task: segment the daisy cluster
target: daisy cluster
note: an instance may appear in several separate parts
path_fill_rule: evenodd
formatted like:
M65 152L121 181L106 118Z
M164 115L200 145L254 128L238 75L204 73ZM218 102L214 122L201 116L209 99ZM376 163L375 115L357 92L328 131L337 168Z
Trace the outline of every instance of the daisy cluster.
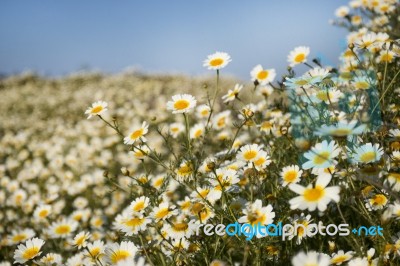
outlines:
M296 266L317 265L398 265L400 261L400 119L399 2L392 0L355 0L334 12L338 18L335 24L349 28L348 48L340 57L340 65L336 67L324 66L320 60L312 58L312 50L306 46L300 46L287 53L288 71L279 80L274 68L265 63L255 65L249 72L250 83L237 82L224 77L223 70L236 62L225 52L216 52L206 57L202 65L216 75L209 79L191 79L184 77L159 77L129 72L109 77L98 74L78 74L59 80L43 79L32 74L1 80L3 96L0 100L1 139L0 144L0 215L3 221L0 226L0 265L22 264L49 265L292 265ZM199 225L231 224L236 222L253 225L277 223L292 224L347 224L352 228L375 226L383 227L383 235L350 235L345 237L310 234L301 227L287 241L271 236L257 236L250 241L238 236L208 236L194 232ZM299 76L296 71L302 67L310 68ZM31 99L22 104L21 97Z

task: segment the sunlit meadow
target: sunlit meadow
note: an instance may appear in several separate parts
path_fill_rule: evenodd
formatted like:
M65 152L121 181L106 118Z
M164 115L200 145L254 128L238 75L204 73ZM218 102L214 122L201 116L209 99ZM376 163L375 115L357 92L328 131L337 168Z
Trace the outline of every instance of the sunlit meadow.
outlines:
M249 82L240 81L223 75L234 58L224 51L210 51L201 64L210 71L211 78L192 78L184 76L158 76L127 72L116 75L90 74L76 74L59 79L42 78L31 73L0 79L0 219L0 265L97 265L283 265L306 266L346 265L353 266L384 265L400 265L400 19L400 6L398 0L355 0L335 11L335 26L348 28L347 48L340 56L339 66L324 66L313 54L313 48L300 45L287 53L287 73L278 78L274 67L256 61L249 71ZM347 236L312 234L300 227L295 234L283 241L280 237L258 235L249 240L242 236L196 234L196 226L203 224L230 224L235 222L254 225L282 224L348 224L350 228L377 226L383 228L382 235L352 234ZM298 70L301 65L309 68L304 74Z

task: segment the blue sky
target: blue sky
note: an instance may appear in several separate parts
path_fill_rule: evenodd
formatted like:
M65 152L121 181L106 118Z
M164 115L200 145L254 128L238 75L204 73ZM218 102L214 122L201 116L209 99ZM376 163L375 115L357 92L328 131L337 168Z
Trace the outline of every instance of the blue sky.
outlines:
M234 61L223 71L247 80L251 68L259 63L268 68L276 68L280 74L285 70L287 53L296 46L303 45L311 46L311 56L320 56L328 64L336 64L338 55L343 48L346 31L328 24L328 20L334 19L334 9L348 2L340 0L279 0L254 0L250 1L228 0L210 0L194 1L180 0L162 1L90 0L86 1L76 0L60 1L48 0L38 1L4 0L0 2L0 72L9 74L29 70L34 70L41 74L54 76L63 75L85 68L95 69L113 73L118 72L130 66L134 66L148 72L183 73L193 75L200 75L208 72L202 66L202 62L208 54L218 51L228 52Z

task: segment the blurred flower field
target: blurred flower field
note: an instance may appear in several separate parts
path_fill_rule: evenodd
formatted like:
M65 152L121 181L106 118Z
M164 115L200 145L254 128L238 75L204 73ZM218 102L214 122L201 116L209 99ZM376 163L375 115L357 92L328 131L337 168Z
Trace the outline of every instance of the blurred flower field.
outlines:
M348 47L340 56L340 66L324 66L313 54L312 47L299 46L288 52L286 73L280 78L268 62L254 62L254 68L249 70L249 82L243 82L227 76L223 72L236 60L225 52L210 53L201 64L210 71L210 77L162 76L128 72L115 75L96 73L80 73L57 79L41 77L31 73L3 78L0 82L0 265L20 264L25 265L268 265L320 266L333 265L400 265L400 253L400 6L397 0L356 0L336 10L336 25L349 29L347 39ZM251 241L242 236L196 234L196 226L208 224L230 224L235 222L254 225L282 224L348 224L350 228L380 226L383 235L350 234L346 236L313 234L299 226L288 239L257 234Z

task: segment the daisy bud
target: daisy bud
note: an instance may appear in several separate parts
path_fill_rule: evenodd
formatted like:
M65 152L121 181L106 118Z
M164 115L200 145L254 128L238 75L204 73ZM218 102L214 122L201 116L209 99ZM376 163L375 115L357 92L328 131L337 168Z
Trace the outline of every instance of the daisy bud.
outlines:
M354 49L355 45L352 43L351 42L348 46L349 49L352 50Z
M288 128L284 126L282 127L281 128L281 132L284 136L285 135L288 133Z
M106 170L103 172L103 177L108 177L109 172Z
M400 150L400 142L395 141L394 143L393 141L390 145L391 149L394 150Z
M121 171L124 176L129 176L130 174L129 170L125 167L123 167L122 166Z
M211 162L213 161L207 163L207 168L211 170L212 172L214 170L216 165L215 166L215 162Z
M329 249L331 253L335 250L336 246L335 242L333 241L328 241Z
M303 150L308 150L310 148L311 144L309 140L303 138L299 138L295 140L295 144L297 148L299 148Z

